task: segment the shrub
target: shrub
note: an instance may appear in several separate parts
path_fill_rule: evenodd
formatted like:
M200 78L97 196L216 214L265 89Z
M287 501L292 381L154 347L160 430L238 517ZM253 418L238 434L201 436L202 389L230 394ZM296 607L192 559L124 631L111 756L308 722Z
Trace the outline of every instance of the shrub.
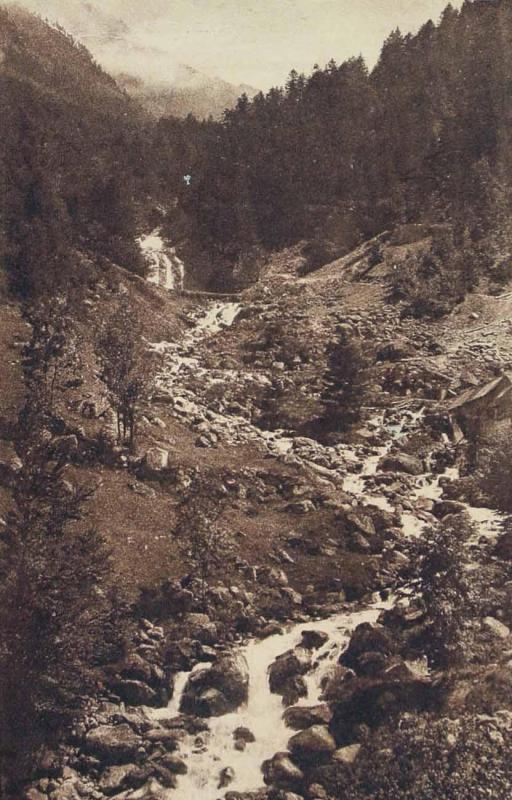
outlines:
M418 587L426 607L426 625L421 638L420 645L428 657L430 665L435 668L445 668L461 663L465 655L465 639L464 622L469 619L472 609L472 601L466 572L464 568L464 542L470 534L471 530L461 516L454 521L445 522L437 529L431 530L411 548Z
M512 762L510 758L512 738L510 713L505 712L493 718L464 716L454 720L413 714L405 714L391 727L381 729L364 747L352 772L340 772L337 796L349 800L430 800L445 798L451 800L483 800L488 797L503 800L509 796L512 783Z

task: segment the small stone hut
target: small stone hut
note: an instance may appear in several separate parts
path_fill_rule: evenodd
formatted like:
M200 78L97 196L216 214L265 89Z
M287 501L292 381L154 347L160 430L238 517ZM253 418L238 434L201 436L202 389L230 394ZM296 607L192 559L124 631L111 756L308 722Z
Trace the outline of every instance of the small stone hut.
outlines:
M482 441L512 431L512 372L504 372L498 377L481 386L470 388L448 404L447 410L451 417L454 424L454 431L457 425L464 435L469 439Z

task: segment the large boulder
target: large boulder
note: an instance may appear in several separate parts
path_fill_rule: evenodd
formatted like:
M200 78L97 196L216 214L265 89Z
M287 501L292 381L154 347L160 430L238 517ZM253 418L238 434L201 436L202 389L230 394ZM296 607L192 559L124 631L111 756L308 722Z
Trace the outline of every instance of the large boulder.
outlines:
M314 725L294 735L289 741L288 746L295 760L301 765L306 765L320 762L327 758L335 752L337 748L336 742L326 725Z
M262 769L266 785L273 785L279 788L292 790L301 788L304 780L304 775L301 769L294 763L289 752L281 752L276 754L273 758L263 762Z
M283 714L283 718L287 726L295 730L302 730L315 725L328 725L332 718L332 712L327 704L321 704L316 706L293 706L287 709Z
M387 657L393 655L397 649L393 637L385 627L368 623L362 623L356 627L351 637L348 647L340 658L340 664L360 672L364 655L370 653L377 653Z
M321 648L329 639L328 633L321 631L311 629L302 632L302 646L308 650L313 650Z
M384 456L379 462L378 469L382 471L393 472L401 472L412 475L421 475L424 471L424 467L422 461L417 457L404 453L395 453Z
M463 503L453 500L440 500L435 502L433 508L433 513L439 520L451 514L457 514L465 512L467 509Z
M155 706L159 704L159 697L156 691L149 686L146 682L138 680L122 680L113 684L112 688L121 699L129 705L138 706L142 705L151 706Z
M248 699L249 676L247 661L242 654L223 656L216 664L211 667L199 670L191 674L187 682L182 698L180 708L182 712L204 717L211 716L218 716L234 711Z
M153 447L148 450L145 455L142 470L143 474L148 477L156 477L160 475L169 468L169 453L166 449L158 447Z
M89 731L85 738L85 752L97 758L103 763L113 765L126 763L132 761L136 756L142 741L127 724L115 725L102 725Z
M277 657L273 663L269 666L269 682L270 690L274 693L281 694L285 694L290 681L308 672L312 664L312 653L304 647L297 647Z

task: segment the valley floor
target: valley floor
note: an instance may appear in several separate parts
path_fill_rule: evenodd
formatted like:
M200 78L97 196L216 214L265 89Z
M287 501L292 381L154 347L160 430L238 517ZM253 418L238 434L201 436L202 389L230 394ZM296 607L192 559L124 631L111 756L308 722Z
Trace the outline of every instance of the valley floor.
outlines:
M471 506L451 491L465 467L464 450L431 420L444 418L447 399L509 367L512 362L512 292L505 288L499 297L476 292L440 322L401 319L399 307L388 303L386 268L401 262L402 249L388 247L383 268L369 271L364 255L340 260L302 279L282 268L295 262L294 251L275 259L260 282L236 300L196 302L135 284L127 288L147 314L147 348L161 354L162 364L154 397L144 410L135 457L118 454L110 464L76 463L70 470L71 480L98 485L88 520L105 534L113 551L117 579L136 601L143 589L145 620L135 659L155 658L176 684L169 708L153 677L145 688L144 670L118 665L117 687L86 722L82 743L72 751L62 779L35 785L29 800L115 797L119 800L198 797L202 800L258 798L333 798L332 768L356 776L358 752L370 746L360 728L372 724L363 714L352 730L345 730L337 717L345 703L369 704L378 721L394 667L390 715L423 709L416 696L433 696L439 676L428 670L421 651L407 646L386 655L376 673L363 666L361 657L380 648L369 640L352 664L352 696L337 663L358 623L371 622L370 630L389 627L393 607L401 619L415 618L414 543L439 525L475 526L464 546L463 570L475 574L475 585L499 572L493 550L507 522L495 509ZM326 350L340 325L360 340L372 363L362 422L349 436L319 441L311 434L311 421L319 410ZM212 575L206 606L181 579L190 567L177 526L180 504L190 483L199 474L221 484L226 501L222 522L230 541L230 554ZM486 607L468 622L475 644L464 676L454 678L469 696L479 682L493 681L512 653L509 616L501 585L494 587ZM249 701L205 722L204 710L221 684L206 684L209 696L194 697L194 675L234 653L245 662ZM81 429L83 437L96 437L104 427L104 418L82 419L80 398L102 409L104 401L90 359L80 397L69 403L65 411L69 429ZM89 299L89 319L98 318L115 300L116 290L100 284ZM298 743L281 718L285 709L304 709L311 716ZM287 652L295 665L272 693L267 682L278 657ZM460 718L471 710L457 690L445 693L443 715ZM11 337L10 324L23 325L10 307L0 334ZM313 628L321 637L309 651L300 637ZM19 379L6 375L13 392L8 407L19 402ZM491 729L500 704L493 699L488 708ZM405 685L413 698L404 703L399 686ZM194 713L183 715L185 702L193 703ZM482 698L475 701L480 713L486 711Z

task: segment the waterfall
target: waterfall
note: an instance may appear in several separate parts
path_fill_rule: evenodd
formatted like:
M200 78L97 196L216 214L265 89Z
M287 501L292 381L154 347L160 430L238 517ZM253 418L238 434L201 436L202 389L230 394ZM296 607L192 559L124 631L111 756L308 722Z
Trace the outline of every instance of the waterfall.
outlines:
M157 228L147 235L140 237L138 241L142 254L149 268L148 281L169 290L183 290L185 269L183 261L178 257L175 247L167 247L161 235L160 229Z

